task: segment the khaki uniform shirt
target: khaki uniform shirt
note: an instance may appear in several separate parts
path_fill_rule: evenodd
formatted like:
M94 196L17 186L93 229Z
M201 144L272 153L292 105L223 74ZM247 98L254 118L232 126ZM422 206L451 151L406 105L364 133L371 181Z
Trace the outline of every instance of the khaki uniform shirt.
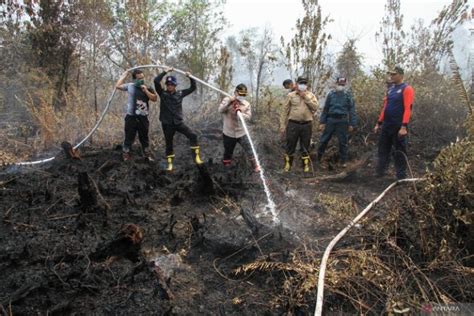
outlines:
M289 93L285 101L284 102L280 119L280 129L285 129L289 120L292 120L300 122L304 122L313 121L314 114L319 110L319 104L317 98L309 91L307 91L303 98L300 96L297 91Z

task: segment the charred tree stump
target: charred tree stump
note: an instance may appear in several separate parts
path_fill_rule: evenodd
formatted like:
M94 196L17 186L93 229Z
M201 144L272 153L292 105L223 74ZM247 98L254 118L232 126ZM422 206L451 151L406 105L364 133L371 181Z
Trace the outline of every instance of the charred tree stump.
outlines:
M65 141L61 143L61 148L62 146L65 155L67 159L73 160L79 160L81 159L80 154L78 149L74 149L74 147L68 142Z
M105 200L100 193L96 184L89 176L87 172L80 172L78 175L78 191L80 198L80 204L83 211L98 210L104 213L105 217L108 218L108 213L110 209L109 204Z
M197 165L199 172L198 186L200 193L207 195L211 195L215 193L214 187L214 183L210 175L208 168L203 164L199 165Z
M140 227L135 224L128 223L128 224L123 225L112 240L107 242L90 255L91 260L97 261L101 261L111 257L125 258L133 262L139 262L141 255L141 245L143 238L143 233Z
M87 172L80 172L78 176L78 192L80 197L80 201L81 207L85 210L93 208L98 205L98 196L97 191L93 185L91 180Z

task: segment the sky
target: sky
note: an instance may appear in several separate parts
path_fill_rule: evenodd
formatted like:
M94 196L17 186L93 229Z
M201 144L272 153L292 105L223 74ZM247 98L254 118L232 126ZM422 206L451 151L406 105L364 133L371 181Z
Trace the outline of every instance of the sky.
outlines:
M327 28L332 37L329 48L331 52L339 52L347 38L358 38L357 46L364 59L365 67L379 64L382 58L381 47L379 43L375 42L375 34L379 29L381 20L384 14L385 0L320 0L323 16L329 15L334 21L329 24ZM280 36L284 36L287 41L293 37L294 27L297 19L304 16L301 0L227 0L224 11L226 17L231 25L225 35L236 35L240 30L251 27L261 27L270 26L279 44ZM407 31L416 19L423 19L426 25L438 15L439 11L446 5L452 2L452 0L401 0L401 11L404 16L404 25ZM474 7L474 0L469 0L469 6Z

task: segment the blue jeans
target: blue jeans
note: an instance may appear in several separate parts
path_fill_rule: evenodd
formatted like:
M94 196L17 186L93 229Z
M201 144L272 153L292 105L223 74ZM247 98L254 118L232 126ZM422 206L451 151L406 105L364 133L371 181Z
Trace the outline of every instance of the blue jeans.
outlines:
M346 119L340 120L328 118L324 131L320 138L320 143L318 149L318 160L323 155L330 140L335 133L338 139L339 145L339 154L341 162L346 162L348 155L348 130L349 124Z

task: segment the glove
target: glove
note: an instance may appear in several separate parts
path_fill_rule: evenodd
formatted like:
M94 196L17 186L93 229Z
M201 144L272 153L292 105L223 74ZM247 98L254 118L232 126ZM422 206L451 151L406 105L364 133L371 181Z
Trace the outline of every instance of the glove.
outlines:
M233 102L232 105L233 112L236 113L239 111L240 111L239 104L238 102Z

